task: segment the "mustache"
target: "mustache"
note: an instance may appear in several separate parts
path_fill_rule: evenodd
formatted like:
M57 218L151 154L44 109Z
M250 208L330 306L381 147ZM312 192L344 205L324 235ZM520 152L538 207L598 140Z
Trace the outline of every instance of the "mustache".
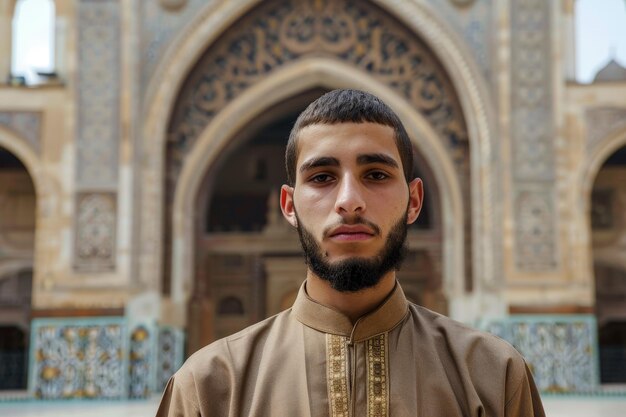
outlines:
M356 216L351 219L347 220L345 219L327 227L323 231L323 237L326 238L328 237L331 231L338 227L345 225L355 225L360 224L365 225L372 229L376 236L380 235L381 231L380 227L374 223L360 216Z

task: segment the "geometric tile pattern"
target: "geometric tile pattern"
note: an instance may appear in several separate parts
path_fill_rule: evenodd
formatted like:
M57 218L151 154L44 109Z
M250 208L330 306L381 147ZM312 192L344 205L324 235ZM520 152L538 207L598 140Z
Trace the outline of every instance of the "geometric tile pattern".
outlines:
M31 324L32 340L31 344L30 391L36 398L49 399L72 398L100 398L105 399L124 398L126 394L125 382L127 372L125 327L123 319L108 318L95 320L91 319L34 319Z
M35 153L39 153L40 147L41 125L41 112L23 111L4 111L0 113L0 124L12 130L26 140L35 152Z
M77 3L78 13L78 31L77 40L78 44L77 83L77 133L76 137L77 157L76 183L80 189L95 187L113 189L117 188L120 111L121 46L120 36L121 21L119 0L81 0Z
M596 320L594 316L580 315L514 316L505 319L482 322L480 327L502 338L512 344L525 358L533 373L536 384L541 391L555 393L587 393L596 390L599 385Z
M155 357L154 340L154 333L151 328L145 325L139 325L133 329L130 335L129 366L129 390L128 394L129 398L146 398L152 393L151 383L153 379L151 375Z
M554 270L557 266L557 238L554 226L557 220L555 206L549 199L554 191L555 171L554 138L552 94L553 84L552 80L551 15L552 3L544 0L512 0L510 4L511 28L511 132L512 144L511 149L513 178L516 251L515 249L516 265L521 271L537 271Z
M179 329L172 327L161 327L159 331L158 344L158 354L156 378L156 392L163 392L164 389L170 377L182 366L184 359L184 333Z
M144 323L130 324L131 319L122 317L94 317L88 318L36 319L31 322L31 339L29 377L29 391L34 398L45 399L93 398L104 399L146 398L154 392L161 393L171 375L179 369L184 359L184 333L180 329L169 326L161 327Z

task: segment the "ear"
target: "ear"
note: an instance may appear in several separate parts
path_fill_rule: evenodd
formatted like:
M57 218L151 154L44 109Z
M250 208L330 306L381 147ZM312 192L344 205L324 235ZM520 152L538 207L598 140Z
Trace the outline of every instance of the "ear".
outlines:
M409 201L407 213L407 224L413 224L418 217L422 207L424 194L422 179L416 178L409 183Z
M295 212L294 202L293 198L294 188L287 185L282 185L280 195L280 205L282 213L285 218L292 226L297 227L297 220Z

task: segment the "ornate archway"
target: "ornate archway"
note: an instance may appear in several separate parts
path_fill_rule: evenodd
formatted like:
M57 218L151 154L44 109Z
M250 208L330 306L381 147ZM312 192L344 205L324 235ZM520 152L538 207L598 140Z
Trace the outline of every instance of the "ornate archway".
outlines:
M436 138L417 145L431 149L424 154L444 156L452 165L453 176L468 182L453 199L472 201L482 215L472 227L468 215L477 210L460 210L465 226L460 236L448 230L465 250L458 254L451 244L446 251L447 259L453 259L455 265L470 257L471 242L479 240L481 248L490 245L493 219L488 201L492 194L484 189L492 187L490 150L492 138L486 102L480 98L481 91L475 80L465 86L463 79L472 76L471 66L464 62L462 53L453 57L448 55L455 45L427 10L415 10L411 30L374 5L318 2L276 2L265 3L222 34L197 63L184 82L168 130L167 184L163 200L172 202L171 195L191 195L177 188L185 175L180 171L183 159L186 166L194 165L191 161L220 151L224 129L232 129L227 123L242 124L248 116L232 113L233 108L248 114L260 105L244 99L252 109L242 109L240 99L246 95L264 100L266 96L259 95L260 84L265 83L264 91L276 100L282 93L266 89L269 84L288 90L299 89L288 83L341 87L352 86L371 90L369 82L408 119L416 119L412 128L426 123ZM178 237L187 235L183 214L172 207L165 219L173 219L172 230L182 231L171 239L174 256L172 265L165 265L165 271L174 271L175 280L188 280L190 261L186 243ZM438 59L415 34L421 30L430 41L436 33L441 35L433 44L443 43L452 49L440 53L448 60L462 61L449 71L456 79L452 82ZM153 185L160 161L158 157L148 159L144 188L144 208L154 207ZM160 111L149 111L145 133L153 139L164 126L155 119ZM158 242L154 228L143 222L142 239L149 248ZM303 16L310 16L312 35L308 38L297 30L303 25L295 23ZM309 77L314 81L289 78L282 85L278 79L268 82L278 72ZM469 179L478 176L470 167L482 163L484 168L476 189L470 190ZM482 259L474 268L490 281L492 265L486 262ZM332 17L327 39L321 33L324 12ZM144 255L142 275L159 267ZM172 96L172 85L183 84L182 76L161 89L163 94ZM190 289L183 284L171 289L173 297L178 298ZM475 155L469 160L469 137L476 137ZM453 218L461 206L449 205L447 215ZM207 146L199 146L200 138L213 135ZM415 22L427 18L425 26L414 30ZM460 83L463 97L457 97L455 90ZM442 167L439 178L443 179L449 173ZM467 128L462 109L469 115ZM474 228L482 238L471 237ZM455 288L455 292L463 292L464 284ZM469 266L462 275L469 276ZM363 75L354 79L355 71ZM180 52L189 56L189 50Z

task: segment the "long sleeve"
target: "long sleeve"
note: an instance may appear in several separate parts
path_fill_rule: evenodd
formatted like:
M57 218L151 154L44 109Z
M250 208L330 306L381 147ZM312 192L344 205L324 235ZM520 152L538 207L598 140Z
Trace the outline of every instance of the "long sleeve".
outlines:
M197 400L189 397L190 394L194 394L196 390L185 390L185 384L193 383L191 376L187 376L176 374L170 378L165 389L155 417L201 417L198 405Z
M520 381L518 382L506 404L505 409L505 417L545 417L545 413L542 404L539 393L533 379L531 372L525 363L525 372L522 376Z

